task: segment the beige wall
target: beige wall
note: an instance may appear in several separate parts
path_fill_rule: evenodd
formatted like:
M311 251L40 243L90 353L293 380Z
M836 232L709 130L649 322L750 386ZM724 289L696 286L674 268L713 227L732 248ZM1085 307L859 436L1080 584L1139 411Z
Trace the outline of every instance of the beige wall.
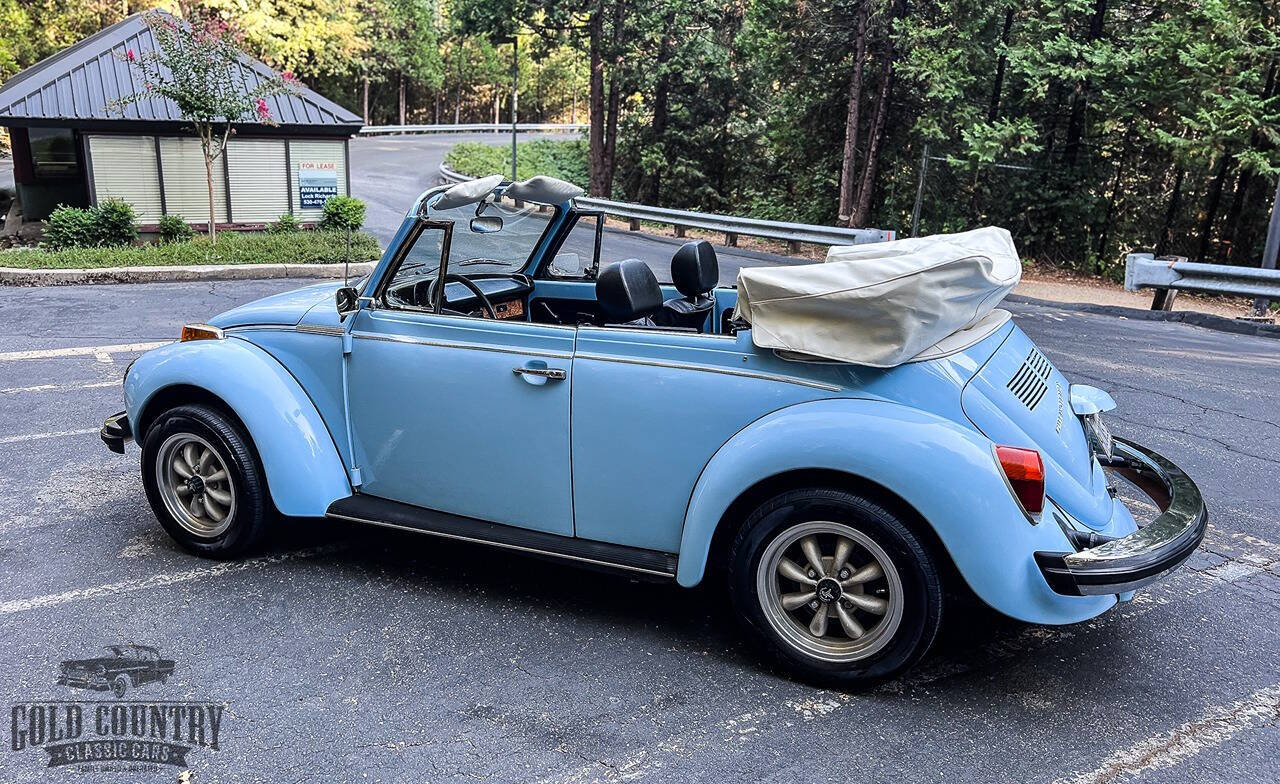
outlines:
M346 140L232 138L228 143L225 156L214 163L214 200L216 221L240 224L271 223L290 211L304 221L317 221L323 212L318 208L302 209L300 198L300 167L335 174L338 195L347 195ZM97 202L116 197L132 204L142 224L155 224L163 214L180 215L190 223L204 223L208 215L208 192L204 161L198 138L160 136L158 160L155 136L87 135L93 191Z
M205 164L200 141L194 138L160 137L160 159L163 176L166 214L182 216L188 223L206 223L209 215L209 191ZM222 160L216 160L213 165L213 196L215 220L219 223L228 223L226 180Z
M154 137L89 136L87 141L94 192L98 203L115 197L132 205L141 223L156 223L161 215L161 197Z

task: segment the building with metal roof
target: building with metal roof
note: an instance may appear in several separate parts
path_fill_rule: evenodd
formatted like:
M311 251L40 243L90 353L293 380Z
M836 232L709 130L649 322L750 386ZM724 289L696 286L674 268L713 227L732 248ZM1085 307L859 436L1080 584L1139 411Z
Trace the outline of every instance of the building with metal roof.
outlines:
M26 221L43 219L58 205L86 206L113 197L132 203L143 226L156 223L162 215L180 215L196 225L208 220L208 198L203 156L193 128L182 120L178 107L161 96L121 106L118 100L143 91L137 71L124 59L127 51L144 52L158 48L142 14L134 14L17 74L0 87L0 125L9 128L13 150L14 177ZM358 116L309 89L301 88L297 94L265 98L278 126L252 120L233 124L234 133L215 171L215 213L218 223L233 227L268 223L289 212L305 221L318 218L324 198L349 192L347 140L363 125ZM266 64L242 56L238 76L246 91L275 74Z

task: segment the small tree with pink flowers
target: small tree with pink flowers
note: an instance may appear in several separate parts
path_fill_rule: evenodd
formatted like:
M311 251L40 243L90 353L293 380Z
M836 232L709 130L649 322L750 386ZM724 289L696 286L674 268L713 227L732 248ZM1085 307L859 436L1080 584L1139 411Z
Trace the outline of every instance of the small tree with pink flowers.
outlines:
M257 122L268 125L277 125L266 99L275 96L296 93L300 86L291 73L267 76L251 71L240 45L243 36L221 19L194 10L185 21L155 10L144 17L157 46L156 50L136 52L130 48L122 57L140 74L144 90L117 100L118 107L158 98L167 99L176 105L184 120L191 123L200 140L205 163L209 200L208 234L212 242L216 239L213 165L224 152L235 123ZM251 83L245 76L252 72L255 78Z

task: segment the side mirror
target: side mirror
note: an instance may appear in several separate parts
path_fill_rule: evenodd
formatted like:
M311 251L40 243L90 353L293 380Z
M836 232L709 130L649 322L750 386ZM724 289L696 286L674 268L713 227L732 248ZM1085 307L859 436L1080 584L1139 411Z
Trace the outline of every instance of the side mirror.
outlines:
M477 216L472 218L470 222L470 231L474 233L485 234L489 234L499 232L503 227L503 220L501 216L495 215L488 216Z
M341 319L345 319L346 316L358 309L358 304L359 294L356 288L347 286L338 289L335 296L337 311Z

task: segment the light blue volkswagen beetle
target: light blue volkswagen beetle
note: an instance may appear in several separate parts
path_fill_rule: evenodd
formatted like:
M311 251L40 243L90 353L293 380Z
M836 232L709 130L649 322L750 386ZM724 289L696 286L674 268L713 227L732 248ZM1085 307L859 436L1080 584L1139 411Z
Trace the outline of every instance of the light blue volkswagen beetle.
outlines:
M546 177L510 184L497 177L428 191L414 204L382 259L360 285L321 284L256 301L182 330L181 341L146 353L131 366L124 381L126 410L107 419L101 437L117 453L130 438L141 446L143 486L161 525L188 550L209 557L235 557L252 549L275 515L331 518L519 550L695 586L705 579L724 580L745 627L764 652L801 677L847 687L897 674L921 658L935 638L948 597L965 586L998 612L1032 623L1065 624L1095 617L1187 559L1206 532L1207 512L1198 489L1180 469L1158 454L1108 434L1099 417L1115 404L1100 390L1070 384L1002 312L908 360L880 367L767 348L742 316L736 288L721 288L712 246L689 242L674 254L669 287L636 259L600 265L602 220L575 204L578 188ZM1160 513L1141 529L1116 494L1117 476L1151 496Z

